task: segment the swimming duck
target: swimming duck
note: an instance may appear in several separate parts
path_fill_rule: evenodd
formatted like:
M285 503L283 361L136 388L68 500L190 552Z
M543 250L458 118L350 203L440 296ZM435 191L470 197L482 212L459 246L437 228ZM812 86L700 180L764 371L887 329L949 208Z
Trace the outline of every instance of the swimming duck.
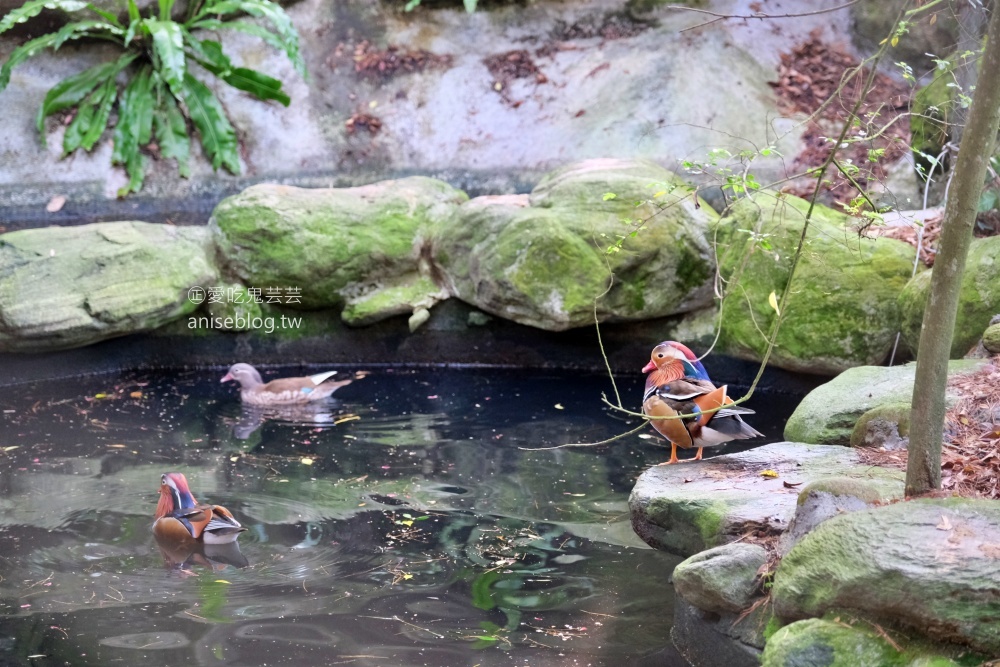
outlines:
M328 397L341 387L351 383L351 379L328 381L337 371L330 371L306 377L287 378L273 380L265 384L257 370L251 365L244 363L237 363L230 367L227 373L221 378L220 382L236 381L240 384L242 401L247 404L263 406L280 405L291 405L315 402Z
M650 361L642 370L647 374L643 403L643 413L650 416L663 417L687 414L692 416L679 419L655 419L650 421L655 430L671 443L671 458L661 465L678 463L677 448L698 448L694 460L702 460L702 448L721 445L732 440L753 438L763 435L742 420L741 414L754 414L753 410L736 406L727 394L727 386L715 387L705 368L690 349L677 341L665 341L652 350ZM720 408L714 412L705 411Z
M160 497L154 517L153 532L158 542L185 542L196 541L208 544L223 544L235 541L240 533L245 530L228 509L217 505L198 504L190 491L186 479L183 473L165 473L161 476Z

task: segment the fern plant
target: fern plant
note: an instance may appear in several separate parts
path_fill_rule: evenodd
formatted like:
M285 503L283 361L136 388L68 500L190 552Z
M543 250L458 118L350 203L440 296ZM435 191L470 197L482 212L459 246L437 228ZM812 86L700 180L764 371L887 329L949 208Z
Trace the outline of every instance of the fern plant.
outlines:
M234 66L218 41L203 37L210 31L235 30L255 36L286 54L298 72L305 76L305 67L299 51L298 35L284 9L269 0L191 0L181 20L172 18L174 0L162 0L143 18L134 0L127 0L128 22L83 0L31 0L0 19L0 34L38 15L44 8L72 12L88 11L94 17L69 22L58 30L30 40L12 51L0 70L0 92L7 87L14 67L45 49L56 50L69 41L87 38L114 43L123 51L117 59L88 68L57 83L46 95L37 116L37 128L45 144L45 119L58 112L76 109L63 137L63 158L80 149L90 152L105 133L113 116L118 119L114 122L112 164L123 166L130 180L119 192L119 197L141 189L148 159L141 149L155 142L161 156L176 160L181 177L190 176L190 127L196 130L204 153L216 170L221 166L236 175L240 172L237 135L220 101L205 83L192 74L192 64L261 100L274 100L286 106L291 102L280 81L253 69ZM268 27L238 19L248 15L266 20Z

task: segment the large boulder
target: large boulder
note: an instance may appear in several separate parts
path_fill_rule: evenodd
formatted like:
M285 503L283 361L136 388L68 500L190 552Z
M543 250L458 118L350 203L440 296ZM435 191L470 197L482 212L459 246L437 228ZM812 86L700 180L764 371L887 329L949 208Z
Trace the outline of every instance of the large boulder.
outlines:
M976 345L994 315L1000 311L1000 236L973 239L961 283L958 311L951 351L952 358L960 358ZM898 297L902 315L901 328L904 340L915 352L918 348L924 311L929 297L933 269L913 278Z
M784 437L789 440L819 444L850 445L852 433L861 416L870 410L880 406L911 402L916 368L915 363L893 367L865 366L847 370L828 382L816 388L804 397L786 423ZM979 369L985 362L981 360L954 360L949 364L949 375L972 373Z
M713 270L707 228L717 215L691 195L691 189L678 176L649 161L601 159L575 163L546 175L529 196L480 197L463 205L435 239L433 255L455 296L485 311L520 323L555 331L593 324L596 298L598 317L603 321L640 320L687 312L705 307L712 302L711 281ZM621 237L626 237L620 251L606 252ZM635 236L630 233L638 227L622 220L645 221Z
M421 176L351 188L308 189L270 184L257 185L222 201L216 208L209 224L226 270L250 287L301 290L301 300L293 306L308 309L347 306L349 323L365 324L405 311L407 307L427 307L445 295L428 277L429 264L421 259L434 229L468 198L464 193L441 181Z
M912 274L914 247L890 238L859 238L852 218L819 205L815 206L786 308L786 313L769 363L793 371L833 374L855 366L880 363L888 356L899 328L900 314L897 298ZM717 225L720 272L730 283L723 311L720 350L739 357L760 361L767 347L766 334L777 314L768 299L772 292L780 296L787 282L809 202L792 196L759 193L756 197L741 199Z
M211 258L211 241L205 228L129 222L106 222L70 227L52 227L11 232L0 236L0 351L43 351L78 347L120 335L154 329L195 310L200 299L189 299L188 288L212 286L219 277Z
M709 458L699 463L652 467L640 475L629 498L632 525L636 533L649 545L685 557L750 534L762 536L776 535L787 528L796 510L800 486L811 481L831 477L842 477L869 481L884 498L900 498L903 493L903 471L875 467L861 463L854 449L783 442L767 445L742 452Z
M821 615L833 609L853 609L877 618L904 622L921 633L942 640L962 643L991 654L1000 653L1000 585L996 576L1000 558L1000 507L995 501L951 498L918 500L850 513L823 522L786 555L777 570L771 592L777 615L788 620Z

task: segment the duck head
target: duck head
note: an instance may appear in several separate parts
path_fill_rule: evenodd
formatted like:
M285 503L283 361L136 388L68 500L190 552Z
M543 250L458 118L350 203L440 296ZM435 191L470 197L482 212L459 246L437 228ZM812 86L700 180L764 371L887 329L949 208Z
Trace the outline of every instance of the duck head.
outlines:
M686 346L676 341L666 341L657 345L652 351L649 363L641 369L645 373L659 371L661 376L659 383L667 382L685 377L692 377L710 381L710 377L696 355Z
M264 384L258 371L251 365L244 363L238 363L231 366L226 374L221 378L220 382L237 381L243 390Z
M165 473L161 477L160 496L154 519L159 519L180 510L196 506L197 502L190 491L185 476L181 473Z

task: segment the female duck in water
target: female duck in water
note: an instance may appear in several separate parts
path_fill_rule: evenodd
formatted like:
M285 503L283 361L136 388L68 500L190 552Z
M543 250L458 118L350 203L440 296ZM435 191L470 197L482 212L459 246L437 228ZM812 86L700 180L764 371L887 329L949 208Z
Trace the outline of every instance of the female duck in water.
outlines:
M306 377L289 378L273 380L265 384L257 370L249 364L237 363L221 378L221 382L236 381L240 384L242 401L247 404L261 406L305 404L318 401L329 396L341 387L351 383L351 379L328 381L337 371L330 371Z

